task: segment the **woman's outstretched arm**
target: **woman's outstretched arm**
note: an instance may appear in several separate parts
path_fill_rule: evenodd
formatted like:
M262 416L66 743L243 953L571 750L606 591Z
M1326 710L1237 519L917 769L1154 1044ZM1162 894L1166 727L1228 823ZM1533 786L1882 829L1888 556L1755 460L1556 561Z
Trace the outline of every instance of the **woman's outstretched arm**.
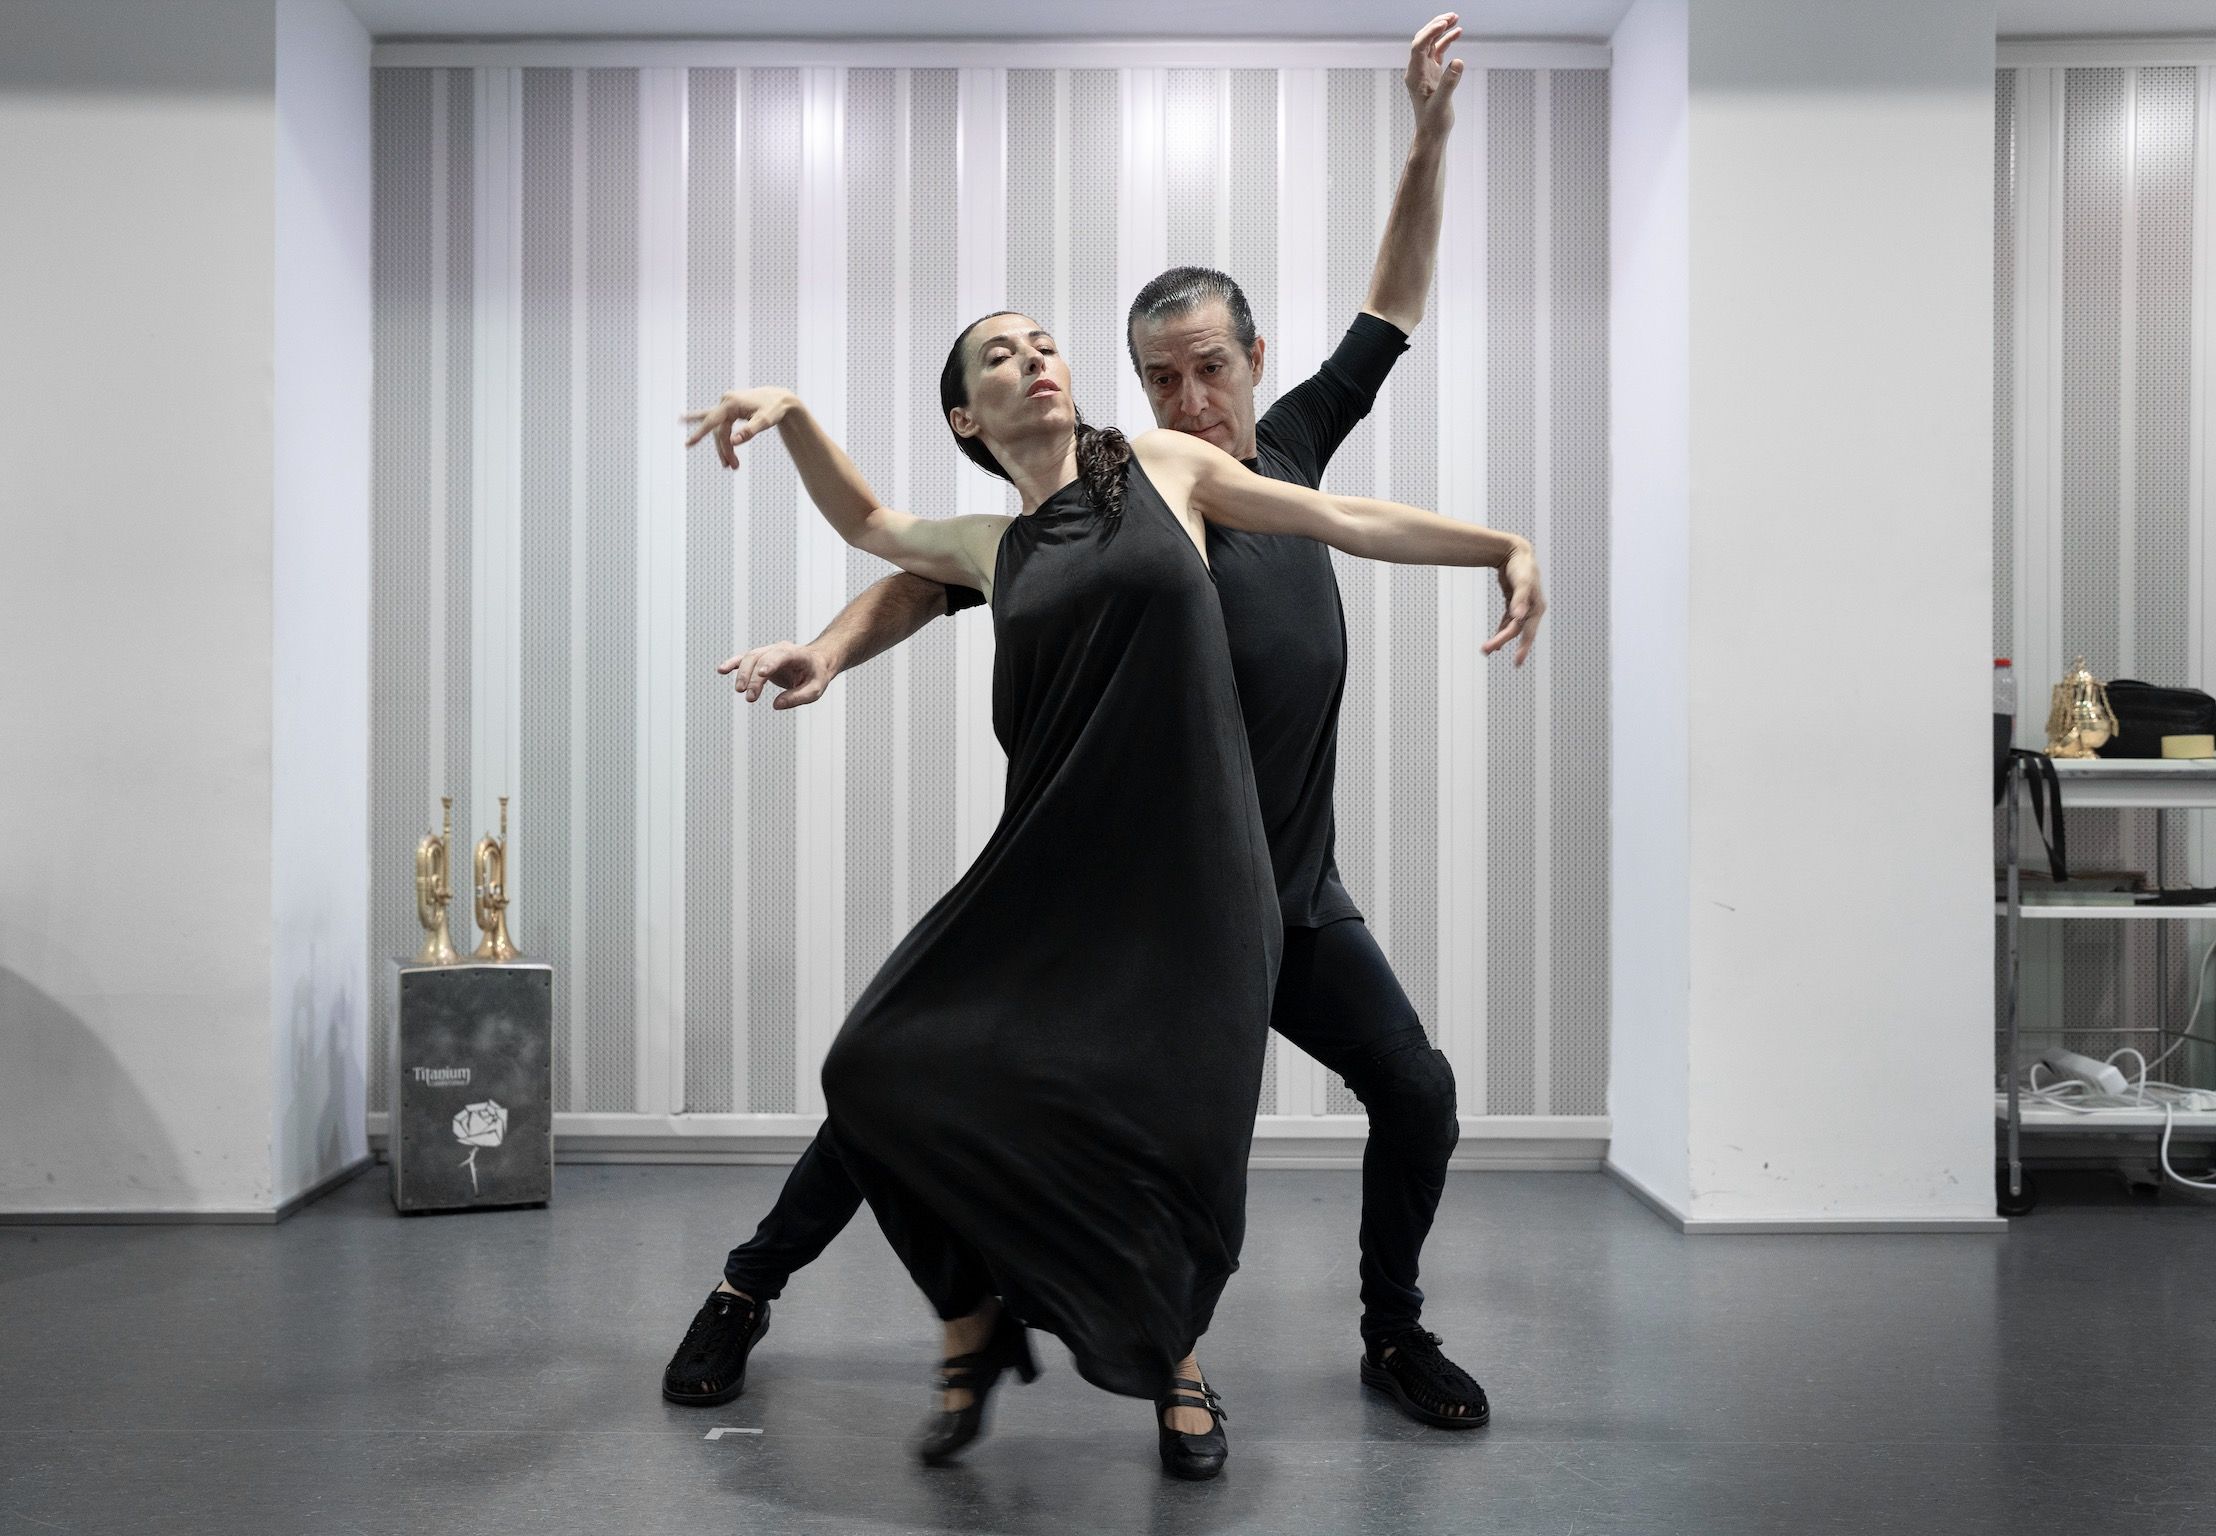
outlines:
M981 516L923 519L883 506L859 469L790 389L758 388L726 393L714 408L685 414L688 448L709 437L725 467L738 468L737 448L765 432L777 428L811 501L844 541L929 580L987 589L991 557L1006 518Z
M1528 539L1395 502L1337 495L1259 475L1207 441L1185 433L1160 429L1141 434L1132 446L1166 494L1181 488L1191 513L1205 520L1248 531L1306 537L1362 558L1394 563L1492 567L1498 570L1507 606L1500 629L1480 647L1488 655L1521 636L1515 665L1527 659L1545 606L1534 549Z

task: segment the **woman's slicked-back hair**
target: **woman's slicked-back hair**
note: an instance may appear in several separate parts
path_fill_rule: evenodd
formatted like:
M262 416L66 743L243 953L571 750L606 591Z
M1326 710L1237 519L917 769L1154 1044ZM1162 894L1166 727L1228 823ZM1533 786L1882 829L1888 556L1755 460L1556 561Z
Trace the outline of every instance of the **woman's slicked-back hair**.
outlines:
M1126 438L1114 428L1098 429L1084 422L1080 413L1076 422L1076 451L1080 474L1094 509L1112 523L1121 519L1123 486L1122 470L1131 453ZM940 387L942 418L949 418L953 409L969 405L966 344L971 333L986 322L1018 311L998 310L974 320L957 336L942 368ZM960 451L982 470L1004 480L1012 479L979 435L954 434Z

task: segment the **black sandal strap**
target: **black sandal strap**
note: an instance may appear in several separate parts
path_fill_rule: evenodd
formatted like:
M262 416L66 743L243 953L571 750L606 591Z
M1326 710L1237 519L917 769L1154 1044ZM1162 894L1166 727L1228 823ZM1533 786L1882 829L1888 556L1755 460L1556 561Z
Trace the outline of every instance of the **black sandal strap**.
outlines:
M1003 1367L1001 1362L989 1357L989 1352L981 1351L943 1359L939 1367L939 1385L942 1390L974 1390L980 1380L988 1375L996 1377Z
M1206 1410L1219 1422L1228 1422L1229 1416L1219 1395L1210 1387L1181 1378L1172 1381L1172 1390L1157 1400L1158 1413L1166 1413L1171 1407L1188 1406ZM1194 1388L1192 1392L1177 1390L1187 1387Z

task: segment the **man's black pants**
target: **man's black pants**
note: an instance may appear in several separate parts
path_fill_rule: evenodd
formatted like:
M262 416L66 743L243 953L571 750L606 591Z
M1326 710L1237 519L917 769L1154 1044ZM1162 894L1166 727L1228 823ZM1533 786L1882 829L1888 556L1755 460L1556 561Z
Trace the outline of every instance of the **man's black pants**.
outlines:
M1363 1169L1363 1202L1359 1236L1363 1338L1372 1340L1417 1323L1424 1298L1417 1284L1420 1253L1434 1218L1449 1157L1459 1137L1454 1077L1444 1055L1431 1047L1417 1015L1365 923L1350 917L1318 929L1289 928L1273 1006L1273 1028L1345 1080L1369 1114L1369 1134ZM729 1254L725 1274L730 1285L759 1300L775 1299L794 1272L815 1260L857 1213L863 1198L829 1133L813 1141L792 1169L780 1197L750 1240Z

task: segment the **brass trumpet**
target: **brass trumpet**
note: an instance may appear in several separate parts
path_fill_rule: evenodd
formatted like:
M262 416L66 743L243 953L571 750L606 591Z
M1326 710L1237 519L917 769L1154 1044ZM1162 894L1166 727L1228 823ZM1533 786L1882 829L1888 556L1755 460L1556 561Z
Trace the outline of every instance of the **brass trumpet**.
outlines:
M510 937L505 916L508 900L505 894L507 867L507 796L499 797L500 831L498 838L488 835L480 839L474 851L475 919L483 937L471 958L482 961L507 962L521 957Z
M416 888L419 922L425 931L425 939L416 957L417 965L452 965L459 959L448 934L447 911L452 895L449 879L451 835L451 797L442 797L442 833L421 838L416 851Z

